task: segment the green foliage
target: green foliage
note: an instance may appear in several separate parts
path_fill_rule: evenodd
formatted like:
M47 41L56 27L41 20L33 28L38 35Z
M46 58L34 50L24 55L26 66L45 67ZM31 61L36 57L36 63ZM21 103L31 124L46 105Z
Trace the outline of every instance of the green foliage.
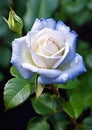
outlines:
M82 10L84 7L86 3L86 0L75 0L77 1L70 0L72 1L68 0L63 0L65 1L61 1L62 5L67 5L65 7L66 11L72 13L76 13Z
M7 83L4 88L4 101L6 109L6 110L9 109L10 109L17 106L22 103L29 97L31 89L30 90L30 85L28 81L21 78L12 78L14 79L10 79Z
M58 112L60 113L56 113L49 118L49 121L51 125L53 130L66 130L66 128L69 123L64 113L62 112Z
M75 24L78 26L81 26L89 21L91 21L92 19L91 15L92 11L92 3L91 5L92 1L91 0L87 1L89 0L60 0L60 5L59 12L57 12L59 11L55 12L55 17L57 20L57 16L59 20L60 18L64 20L65 21L67 21L69 19ZM79 17L80 15L80 19Z
M91 52L87 55L86 60L87 64L91 69L92 67L92 53Z
M55 86L56 88L69 89L75 89L77 87L79 87L77 86L81 83L80 82L77 78L72 81L68 81L66 84L56 84Z
M2 68L7 68L9 66L10 62L10 53L11 55L9 48L5 47L1 46L3 47L0 47L0 66L2 66Z
M72 102L63 102L62 107L63 105L63 110L71 117L75 119L75 115L73 107L71 103Z
M32 104L34 109L37 113L41 115L45 115L56 112L60 109L61 109L61 105L60 102L55 95L47 94L45 93L41 95L38 99L34 98L32 100Z
M6 23L5 23L3 18L1 14L0 15L0 37L4 35L4 33L5 35L7 31L8 31Z
M78 118L81 113L83 112L83 106L84 108L83 104L84 106L83 102L83 98L81 94L74 94L70 96L70 101L72 105L74 112L76 118Z
M91 130L92 128L92 117L87 117L89 118L84 119L83 123L85 130Z
M11 75L15 77L19 77L22 78L22 77L18 70L13 66L10 68L10 71Z
M39 18L44 17L45 18L50 17L54 10L57 8L59 0L38 0L40 1L36 0L28 0L26 4L27 4L27 8L26 12L24 16L24 21L27 31L30 29L31 29L31 27L33 23L33 21L36 19L34 18Z
M46 120L42 118L35 117L31 119L30 119L27 126L27 130L44 130L42 129L46 130L50 130L49 124L48 124Z

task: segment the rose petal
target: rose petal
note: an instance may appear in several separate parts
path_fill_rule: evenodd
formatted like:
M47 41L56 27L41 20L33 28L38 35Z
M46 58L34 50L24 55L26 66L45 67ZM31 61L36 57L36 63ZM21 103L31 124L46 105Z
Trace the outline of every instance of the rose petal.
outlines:
M76 44L77 36L78 36L75 32L71 31L73 32L69 32L67 35L66 41L65 44L65 53L62 58L63 59L61 59L55 64L53 68L55 68L60 65L63 66L65 66L66 65L74 59L76 51Z
M59 57L52 57L41 55L36 53L31 49L30 49L33 61L34 61L35 65L39 67L39 68L43 68L47 69L52 68L52 66L60 59L60 55Z
M65 45L66 43L66 47L68 43L69 45L69 52L67 56L66 55L66 59L65 57L61 65L64 66L66 65L73 60L76 54L76 42L78 35L74 32L73 31L68 34L70 35L67 35L67 39Z
M70 30L70 27L66 26L61 20L59 20L56 25L56 30L57 30L65 34L66 32L67 34Z
M26 68L25 70L22 66L22 63L25 62L32 64L33 64L32 57L31 59L30 51L26 44L26 37L22 37L22 38L15 39L12 44L12 50L13 48L12 53L11 63L19 70L19 71L24 78L29 78L33 75L33 71L31 74Z
M50 78L54 78L61 74L62 72L60 70L54 69L45 69L39 68L30 64L26 63L22 63L22 67L29 70L31 72L35 72L46 77Z
M48 28L55 29L56 25L56 22L52 19L46 19L42 18L40 19L36 19L32 27L31 31L39 31L43 29L44 28Z
M66 42L67 42L72 50L76 51L76 42L78 35L76 32L72 31L71 31L66 35L65 36Z
M34 34L34 31L32 35L32 32L29 32L27 35L28 40L26 41L28 41L30 45L34 47L38 42L39 44L45 41L45 39L49 39L48 38L53 40L58 46L60 48L62 48L64 46L64 42L65 38L64 40L64 35L61 33L57 31L51 29L45 28L44 29L38 32L35 32Z
M65 82L69 79L72 80L76 77L82 73L86 71L84 63L82 57L79 55L77 53L75 58L71 63L70 65L69 63L69 67L68 65L66 69L62 71L61 75L60 75L55 78L53 78L51 79L41 75L40 77L39 75L38 81L39 83L44 84L56 84L61 83L62 84L67 83Z
M78 54L77 53L74 59L70 64L70 65L65 68L64 73L69 75L69 79L72 80L76 77L82 73L86 71L86 70L83 60L82 56L81 56Z
M70 27L66 26L63 22L59 20L57 23L56 30L58 30L62 33L64 33L65 38L65 42L67 42L70 46L70 48L74 50L75 53L76 43L76 42L78 35L75 31L70 31Z
M63 56L54 64L53 68L56 68L60 65L62 65L62 61L63 63L64 59L67 59L65 58L69 55L70 49L68 42L66 45L65 43L65 48Z

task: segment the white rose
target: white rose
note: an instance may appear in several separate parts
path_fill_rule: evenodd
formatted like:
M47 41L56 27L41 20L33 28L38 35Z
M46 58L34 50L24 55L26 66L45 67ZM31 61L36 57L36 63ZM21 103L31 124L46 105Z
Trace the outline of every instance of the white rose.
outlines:
M71 80L86 70L84 65L82 57L78 54L76 52L76 43L77 35L74 31L70 31L70 28L63 23L62 21L58 21L57 23L52 19L36 19L32 28L31 31L28 32L27 36L20 38L14 40L13 43L13 47L12 45L13 50L12 57L11 61L14 66L16 66L19 71L24 78L31 78L31 77L35 72L39 74L38 82L44 84L60 83L64 83L69 79Z

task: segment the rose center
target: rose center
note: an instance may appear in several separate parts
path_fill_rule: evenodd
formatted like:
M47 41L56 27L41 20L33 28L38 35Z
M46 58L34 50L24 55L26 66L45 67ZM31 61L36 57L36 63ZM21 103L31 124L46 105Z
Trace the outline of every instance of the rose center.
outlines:
M59 47L53 39L49 38L48 38L43 45L44 48L47 47L45 48L49 50L47 51L51 51L53 53L57 52L58 50L59 52Z
M36 44L35 48L35 52L45 55L50 56L54 54L60 50L59 46L57 46L59 45L55 42L56 41L51 38L48 38L44 39L46 40L42 39L37 43L39 44Z

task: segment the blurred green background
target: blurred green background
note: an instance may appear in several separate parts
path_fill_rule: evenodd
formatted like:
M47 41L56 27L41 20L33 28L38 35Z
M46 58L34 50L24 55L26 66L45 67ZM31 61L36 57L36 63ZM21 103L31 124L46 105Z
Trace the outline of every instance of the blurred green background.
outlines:
M43 18L48 18L53 17L56 21L60 19L66 23L66 25L70 26L72 30L75 30L78 34L79 35L77 43L77 52L81 54L83 57L86 65L87 71L86 73L78 77L80 81L80 84L75 89L71 90L66 90L66 92L69 96L72 94L79 94L82 96L80 104L83 102L82 110L81 115L82 113L82 117L79 117L78 120L83 123L84 123L85 127L85 130L92 130L92 0L4 0L0 0L0 130L6 130L7 128L10 130L26 130L26 123L29 119L30 115L33 116L36 114L32 108L30 103L27 101L18 107L12 110L5 112L4 108L3 97L3 89L5 84L11 76L9 72L9 69L11 65L10 63L11 53L11 45L14 38L18 37L15 33L10 31L6 23L3 18L3 16L8 19L8 17L10 9L11 6L16 13L23 20L24 26L23 31L23 35L27 35L25 34L30 30L35 18L40 18L45 17ZM72 123L69 127L69 130L74 130ZM76 128L76 130L82 130L82 128Z

